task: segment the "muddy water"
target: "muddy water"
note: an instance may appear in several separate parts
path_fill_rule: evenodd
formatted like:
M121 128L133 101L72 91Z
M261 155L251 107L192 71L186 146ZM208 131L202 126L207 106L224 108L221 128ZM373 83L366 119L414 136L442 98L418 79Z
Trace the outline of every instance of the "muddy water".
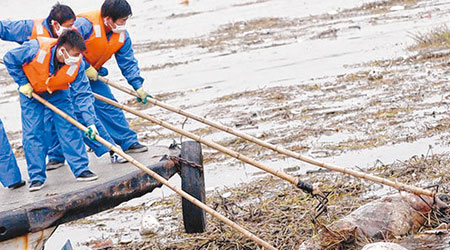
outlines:
M402 17L394 23L390 19L377 21L377 26L370 23L372 15L352 18L341 18L337 23L332 19L322 23L320 19L325 15L338 15L343 9L359 6L370 1L274 1L213 1L198 0L187 6L180 4L176 1L133 1L134 15L129 25L130 32L136 45L143 46L150 42L157 42L164 46L171 39L195 39L204 36L227 24L261 18L308 19L304 26L298 27L291 31L300 35L277 40L269 37L260 46L250 47L237 54L235 46L211 53L195 44L174 49L160 49L136 55L142 68L169 63L182 63L181 65L143 73L146 79L145 86L154 93L189 89L210 86L214 88L193 95L186 101L205 100L209 97L248 89L285 84L294 84L308 79L345 73L344 65L398 55L404 50L404 42L411 41L407 33L427 29L432 25L444 23L446 19L430 18L421 18L419 23L415 18L409 19L403 17L407 16L414 17L431 13L437 8L449 8L443 1L426 1L409 10L388 13L386 16ZM16 19L46 16L54 1L35 1L31 3L23 1L2 1L1 17L5 19ZM77 12L85 11L99 6L101 4L84 1L65 1ZM309 39L331 29L339 29L337 36L325 40ZM5 114L3 118L7 129L17 129L19 121ZM109 63L111 78L117 80L121 79L114 63ZM1 41L0 55L4 53L17 45ZM273 32L277 35L278 30L262 27L267 33ZM127 98L123 94L118 94L119 98Z
M166 101L177 106L186 105L190 111L204 116L211 111L203 107L215 99L228 94L257 89L336 80L336 76L349 74L357 70L348 65L409 55L405 48L412 43L411 33L428 31L432 27L444 24L448 21L450 5L447 1L409 1L404 5L385 7L371 11L365 11L355 8L373 1L341 0L325 1L303 0L296 1L284 0L213 1L201 0L191 0L189 5L184 5L175 0L166 1L149 0L145 1L130 1L135 11L128 27L135 44L136 55L146 79L145 86L151 93L180 92L184 93ZM306 154L342 166L363 168L373 165L378 160L387 163L397 160L405 160L416 154L426 154L431 144L434 153L445 152L447 148L437 141L442 137L432 136L409 143L404 143L342 153L330 156L320 145L342 141L356 134L343 132L312 136L304 142L313 146ZM77 245L90 239L108 238L112 235L116 242L124 232L138 239L139 214L125 213L121 210L112 210L93 217L94 223L61 226L47 245L49 249L58 248L68 237ZM263 173L256 168L238 163L231 159L223 159L217 163L209 163L206 168L206 183L208 190L228 186L258 178ZM54 1L41 0L32 2L23 0L14 1L4 0L0 12L1 19L16 19L45 16ZM20 110L17 96L11 94L16 85L6 85L8 77L1 71L0 105L1 117L8 131L20 131ZM316 168L294 160L283 159L261 161L274 168L296 174ZM163 188L140 199L133 200L121 207L131 207L172 194L169 189ZM71 5L76 12L86 11L100 6L100 2L82 1L61 1ZM247 132L256 134L280 128L284 125L269 123ZM110 79L124 83L114 62L109 62ZM17 45L11 43L1 42L0 55ZM129 97L117 92L118 99L125 101ZM357 105L354 99L348 99L348 106ZM223 138L215 134L210 139L219 140ZM171 182L180 186L180 180L175 178ZM190 124L190 129L197 129L198 125ZM161 140L160 144L169 144L169 140ZM304 100L315 97L306 95ZM119 223L111 217L119 217ZM207 154L213 151L205 149ZM345 103L340 103L341 110ZM332 102L325 104L333 106ZM18 112L3 112L14 110Z

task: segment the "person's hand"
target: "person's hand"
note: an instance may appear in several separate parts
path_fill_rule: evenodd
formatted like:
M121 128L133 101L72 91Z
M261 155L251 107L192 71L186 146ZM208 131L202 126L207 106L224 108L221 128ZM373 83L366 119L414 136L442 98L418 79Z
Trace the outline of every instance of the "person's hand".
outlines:
M19 92L28 97L28 98L32 98L33 89L30 83L26 83L28 84L25 84L20 87L19 88Z
M138 98L137 96L137 101L142 103L145 104L147 103L147 99L148 97L153 98L153 96L152 96L146 92L143 88L144 87L142 87L137 90L136 89L136 93L140 96Z
M86 135L89 139L94 140L95 140L97 135L98 135L98 131L95 125L94 124L87 127L88 131L87 130Z
M97 70L92 66L89 67L89 68L85 70L85 72L86 76L90 79L89 80L93 81L97 81L98 79L98 75L99 77Z

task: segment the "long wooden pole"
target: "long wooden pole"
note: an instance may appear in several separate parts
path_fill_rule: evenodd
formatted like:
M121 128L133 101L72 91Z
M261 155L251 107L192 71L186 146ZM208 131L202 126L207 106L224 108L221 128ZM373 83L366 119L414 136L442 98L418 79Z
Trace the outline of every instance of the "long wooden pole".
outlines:
M413 193L417 195L424 195L434 197L436 192L424 189L390 180L369 174L363 172L342 167L336 165L318 161L314 159L300 154L266 142L259 139L236 130L214 122L203 118L199 116L171 106L160 101L158 101L152 98L147 98L148 102L163 108L180 114L206 124L218 129L224 131L252 142L280 153L316 166L339 172L359 178L378 183L392 187L401 191L405 191ZM99 77L100 80L113 87L131 95L138 97L136 92L128 88L121 86L118 84L114 83L103 77Z
M305 191L309 192L313 194L321 194L321 191L309 184L304 182L297 178L287 174L283 172L277 171L269 167L250 158L231 150L211 141L209 141L184 130L180 130L171 124L165 123L152 117L148 116L143 118L148 120L155 119L154 122L171 130L184 135L197 141L205 144L209 146L247 163L253 165L274 175L282 179L286 180ZM95 93L93 94L96 98L113 105L132 113L135 112L134 114L138 116L145 116L145 114L132 110L125 106L119 104L110 99L104 97ZM117 88L121 87L118 85L110 82L106 78L99 76L99 79L112 86ZM128 93L136 95L133 91L129 90ZM3 62L0 58L0 63L4 63ZM121 90L125 91L126 87ZM151 101L155 101L153 98Z
M232 129L197 116L177 108L175 108L149 97L148 101L153 104L162 107L171 111L176 112L201 122L203 122L216 128L241 137L265 147L269 148L275 151L314 165L331 170L339 172L359 178L378 183L389 186L401 191L405 191L413 193L417 195L424 195L433 197L436 195L435 191L428 190L410 185L409 185L395 181L388 180L388 179L365 173L360 171L349 169L332 164L321 162L309 157L301 155L295 152L270 144L259 139ZM112 82L105 78L100 76L99 79L113 87L130 94L134 96L137 96L136 92ZM4 61L0 59L0 64Z
M111 150L118 154L143 171L148 174L161 183L167 186L181 196L197 206L220 220L234 229L240 232L253 241L267 249L275 250L277 249L265 241L259 238L247 230L236 223L232 221L226 217L220 214L213 209L203 203L187 193L171 184L165 179L130 156L122 151L121 149L113 145L101 137L97 135L96 140L103 144ZM32 96L37 100L58 114L83 131L86 132L89 130L86 127L59 109L35 93L32 93Z
M151 116L135 110L123 105L103 96L94 93L95 98L124 110L168 129L197 141L226 154L254 166L259 168L291 183L297 186L299 182L299 179L280 171L275 170L257 161L239 153L214 142L203 138L188 131L180 129L169 123L160 120ZM318 192L317 190L314 192Z

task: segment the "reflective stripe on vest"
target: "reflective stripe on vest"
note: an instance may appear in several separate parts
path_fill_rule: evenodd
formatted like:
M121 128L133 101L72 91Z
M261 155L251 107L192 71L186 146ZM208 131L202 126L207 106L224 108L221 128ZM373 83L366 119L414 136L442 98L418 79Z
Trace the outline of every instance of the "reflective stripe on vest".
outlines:
M35 39L38 37L46 37L50 38L51 36L49 32L44 26L42 23L46 20L44 19L35 19L34 22L31 37L30 35L29 40Z
M108 61L124 44L125 38L125 31L120 33L113 33L108 41L105 31L104 22L102 17L100 11L97 10L77 15L80 17L83 17L87 19L92 23L93 27L93 31L89 38L85 41L87 50L83 53L86 60L91 65L98 70L102 67L104 63Z
M70 85L76 78L78 74L78 70L81 62L81 58L75 65L71 66L65 65L61 67L55 75L50 75L49 68L51 57L51 49L57 44L57 39L41 37L38 37L37 40L39 44L39 50L36 56L30 63L23 66L23 69L27 77L35 92L39 93L46 92L52 93L53 91L58 90L68 89Z

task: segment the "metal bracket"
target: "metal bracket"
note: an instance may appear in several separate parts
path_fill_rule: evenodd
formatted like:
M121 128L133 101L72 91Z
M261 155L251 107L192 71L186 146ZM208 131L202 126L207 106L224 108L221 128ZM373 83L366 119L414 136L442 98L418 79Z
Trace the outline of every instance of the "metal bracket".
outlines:
M168 159L176 163L180 164L185 164L198 169L203 172L203 166L194 162L184 159L178 156L168 156Z

